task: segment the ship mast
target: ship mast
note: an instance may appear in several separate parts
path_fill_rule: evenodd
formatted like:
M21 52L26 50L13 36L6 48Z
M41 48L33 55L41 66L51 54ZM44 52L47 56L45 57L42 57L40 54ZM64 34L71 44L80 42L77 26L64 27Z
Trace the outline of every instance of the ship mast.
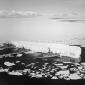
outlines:
M49 56L52 55L52 52L50 48L48 48L48 54Z

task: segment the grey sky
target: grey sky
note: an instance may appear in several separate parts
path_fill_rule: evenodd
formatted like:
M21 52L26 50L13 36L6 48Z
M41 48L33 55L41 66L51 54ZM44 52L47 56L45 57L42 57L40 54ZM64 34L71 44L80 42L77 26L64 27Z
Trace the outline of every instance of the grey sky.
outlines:
M43 41L47 41L68 40L76 38L74 37L81 38L85 38L85 15L85 0L0 0L0 40L26 40ZM56 18L60 18L66 21L63 22L59 19L57 20ZM83 19L83 21L79 21L82 19ZM51 18L55 18L55 19L51 19ZM72 19L73 21L73 22L71 21ZM78 22L75 21L77 20ZM63 19L64 18L66 19Z
M2 10L6 9L7 10L14 10L12 9L17 10L28 10L40 12L64 12L67 11L65 12L72 11L76 11L81 12L79 11L84 12L85 4L85 0L0 0L0 9Z

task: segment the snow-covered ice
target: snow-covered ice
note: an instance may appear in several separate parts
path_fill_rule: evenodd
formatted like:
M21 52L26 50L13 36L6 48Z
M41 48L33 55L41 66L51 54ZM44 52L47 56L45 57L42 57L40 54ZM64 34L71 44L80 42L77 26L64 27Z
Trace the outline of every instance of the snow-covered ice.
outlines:
M4 65L8 66L12 66L16 64L8 62L7 62L4 62Z
M75 74L70 74L69 78L73 80L81 79L81 77L79 75Z
M14 71L10 72L7 74L14 75L21 75L23 74L17 71L16 72Z
M57 72L56 76L57 75L69 75L69 73L70 75L69 70L64 70Z

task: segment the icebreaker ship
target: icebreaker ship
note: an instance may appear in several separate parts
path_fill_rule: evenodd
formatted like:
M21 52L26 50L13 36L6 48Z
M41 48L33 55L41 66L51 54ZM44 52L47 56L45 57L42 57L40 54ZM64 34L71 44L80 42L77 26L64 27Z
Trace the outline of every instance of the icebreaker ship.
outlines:
M35 42L21 42L17 41L19 42L13 42L13 44L14 44L18 47L24 47L30 49L31 49L32 53L34 52L38 52L47 53L48 51L48 47L53 53L57 53L61 55L60 56L66 57L65 56L75 59L77 59L79 63L81 55L81 48L77 46L72 46L65 44L49 43L45 43L37 42L39 43Z

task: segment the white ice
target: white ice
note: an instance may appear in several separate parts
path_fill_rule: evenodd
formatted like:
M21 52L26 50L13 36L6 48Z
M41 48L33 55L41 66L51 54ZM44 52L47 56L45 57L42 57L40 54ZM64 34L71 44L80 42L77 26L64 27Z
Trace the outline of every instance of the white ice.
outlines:
M8 62L7 62L4 62L4 65L8 66L12 66L16 64Z

